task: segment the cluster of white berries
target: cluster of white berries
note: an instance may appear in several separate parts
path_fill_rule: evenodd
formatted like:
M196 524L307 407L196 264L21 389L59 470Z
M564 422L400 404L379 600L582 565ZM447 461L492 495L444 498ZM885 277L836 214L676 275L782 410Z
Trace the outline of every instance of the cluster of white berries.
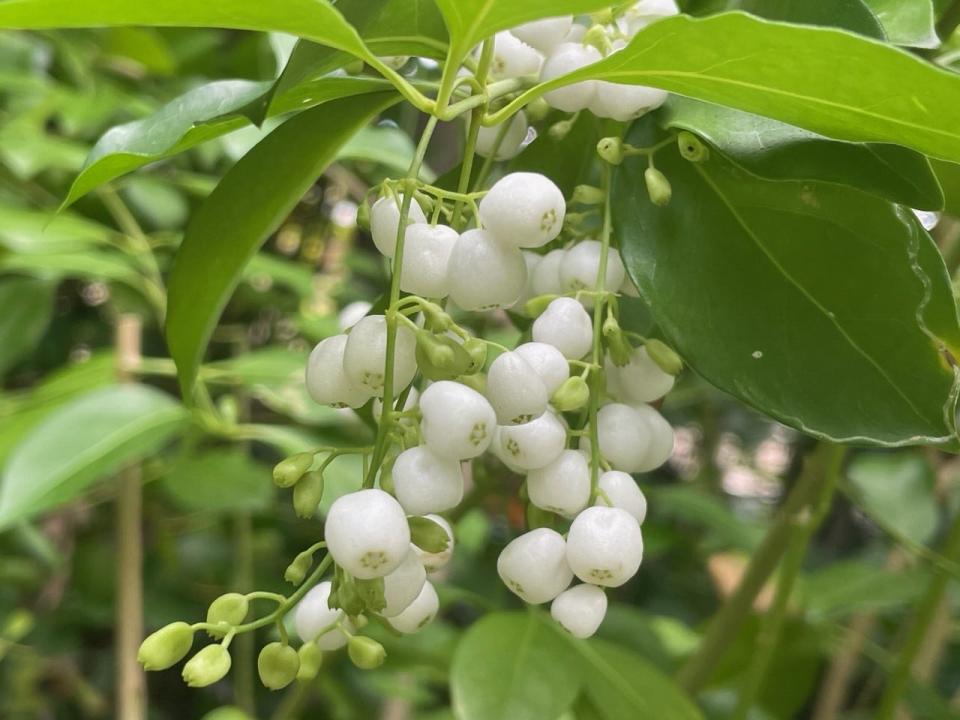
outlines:
M651 404L671 390L674 379L643 346L604 359L605 393L595 413L596 428L571 429L563 413L584 409L591 394L584 377L602 370L589 360L597 337L589 309L595 301L602 266L604 290L617 291L625 284L625 271L617 250L584 238L557 249L534 252L557 239L564 224L566 201L550 179L534 173L511 173L499 180L479 202L476 227L460 233L445 225L430 223L416 197L409 198L409 221L404 229L400 288L418 297L409 306L434 315L419 324L400 313L392 361L394 394L403 392L420 372L426 380L418 396L411 387L404 410L395 412L398 435L378 477L379 487L359 490L335 500L326 518L324 538L335 564L358 582L382 580L383 603L375 612L401 633L415 632L438 613L437 595L427 576L449 562L454 544L450 525L438 514L454 510L465 496L463 464L489 451L524 479L526 498L532 507L570 525L566 535L548 527L537 527L510 542L499 556L498 572L508 588L528 603L552 602L553 618L579 638L594 634L607 609L603 588L621 586L639 570L643 552L641 528L646 512L646 498L629 473L647 472L666 462L673 449L673 429ZM307 389L317 402L355 408L383 395L388 325L383 315L366 315L344 333L321 341L311 354L306 372ZM474 311L513 307L535 315L529 341L502 352L486 368L487 343L466 333L436 303L446 298L461 309ZM345 644L342 600L331 606L331 583L320 583L306 595L295 614L300 637L329 650ZM370 210L370 228L375 245L387 258L396 255L403 197L389 188ZM422 548L411 534L411 517L432 521L444 534L443 548ZM461 350L468 361L444 365L431 350L436 344L452 358ZM591 436L598 438L597 460L591 456ZM437 327L437 314L448 320ZM575 575L582 583L570 588Z

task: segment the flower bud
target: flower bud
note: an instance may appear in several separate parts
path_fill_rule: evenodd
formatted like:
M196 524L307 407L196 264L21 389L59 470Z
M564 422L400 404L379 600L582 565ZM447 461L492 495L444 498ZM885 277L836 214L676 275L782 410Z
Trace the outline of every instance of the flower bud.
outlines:
M649 167L645 170L644 177L648 194L652 203L659 207L663 207L669 204L672 196L672 188L666 176L660 171L653 167Z
M551 399L551 404L558 410L562 412L567 412L579 409L585 406L589 400L590 391L586 382L581 376L574 376L567 379L554 394Z
M227 648L219 644L213 644L203 648L185 664L182 673L183 678L189 687L205 687L219 681L229 672L231 665L231 657Z
M577 185L574 189L570 202L588 205L596 205L604 203L605 199L605 194L602 189L588 185Z
M610 356L613 362L617 367L621 367L629 363L631 355L633 349L615 318L611 316L604 321L602 329Z
M296 586L300 585L303 581L312 564L312 553L304 552L297 555L285 570L284 579Z
M279 690L290 684L298 675L300 664L300 658L296 650L288 645L280 642L273 642L265 645L259 654L257 664L259 677L264 686L271 690Z
M562 141L567 135L573 127L573 122L569 119L557 122L548 129L548 133L551 139L558 141Z
M661 341L656 339L646 341L645 346L648 356L666 373L676 376L681 372L683 365L682 360L674 350Z
M358 227L365 231L370 231L370 206L368 198L364 198L363 202L358 207L356 221Z
M538 98L530 103L525 109L526 114L530 122L538 122L546 117L550 111L550 105L542 98Z
M416 356L417 363L421 371L430 380L448 380L468 371L472 364L472 358L459 342L446 335L438 335L425 331L417 332Z
M236 626L242 624L249 610L249 601L246 596L236 593L227 593L214 600L210 605L207 612L206 622L213 625ZM210 634L224 635L228 627L224 627L223 632Z
M681 131L678 135L677 139L680 152L685 159L691 162L703 162L709 159L709 148L695 135L688 131Z
M187 624L183 622L175 622L165 626L148 636L142 643L138 652L138 661L143 665L144 669L149 671L166 669L177 663L188 653L192 646L194 633L193 629Z
M359 635L351 638L348 644L348 654L350 659L356 667L367 670L374 669L382 665L386 657L386 652L382 645L378 642L368 637Z
M488 349L486 342L478 338L473 337L466 340L463 344L463 349L470 357L470 364L463 374L471 375L481 371L484 367L487 359Z
M314 679L322 666L323 658L323 652L315 642L308 642L301 646L298 652L299 662L299 668L296 676L298 680L305 681Z
M324 479L321 471L314 471L306 474L294 485L293 498L294 510L298 517L308 519L314 517L322 497L324 489Z
M279 487L285 488L292 487L310 468L314 461L314 457L313 453L307 452L302 452L294 455L283 460L276 465L273 470L273 481Z
M599 141L597 145L597 152L603 160L612 165L619 165L623 162L624 156L623 141L618 137L607 137Z

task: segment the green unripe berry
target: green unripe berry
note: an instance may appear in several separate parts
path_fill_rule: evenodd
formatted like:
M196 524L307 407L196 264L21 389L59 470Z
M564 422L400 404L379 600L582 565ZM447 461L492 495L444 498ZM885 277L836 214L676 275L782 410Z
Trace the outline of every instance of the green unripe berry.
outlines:
M143 640L140 646L137 658L146 670L150 671L167 669L177 663L188 653L192 646L194 634L193 629L187 624L183 622L173 622L156 631Z
M488 352L488 348L486 342L478 338L469 338L462 346L464 350L470 357L470 364L464 374L474 374L481 371L484 367L486 363Z
M648 194L652 203L659 207L663 207L669 204L672 196L672 187L665 175L654 167L648 167L644 173L644 177Z
M314 457L313 453L303 452L284 459L273 468L273 480L276 485L283 488L292 487L309 469L314 461Z
M259 677L264 686L271 690L279 690L290 684L298 675L300 664L300 658L296 650L286 644L279 642L272 642L264 647L259 654L257 664Z
M588 185L577 185L574 189L570 202L575 203L589 205L598 205L604 203L606 195L602 189Z
M619 165L623 162L624 154L623 141L618 137L608 137L600 140L597 145L597 152L603 160L612 165Z
M675 376L679 374L683 367L683 362L679 355L671 348L661 341L656 339L646 341L645 346L648 355L664 372Z
M323 658L323 653L317 644L313 642L308 642L301 646L298 652L299 660L299 668L296 678L301 681L306 681L314 679L318 674L322 666Z
M695 135L688 131L681 131L677 136L679 150L682 156L687 160L691 162L703 162L709 159L709 148Z
M538 122L546 117L549 113L551 109L548 103L542 98L537 98L526 107L525 110L528 120L532 123Z
M182 672L182 677L189 687L206 687L220 680L229 672L232 661L228 650L223 645L215 644L204 647L192 658L185 665Z
M564 381L551 398L551 402L556 409L562 412L567 412L579 409L585 406L589 400L590 393L589 388L585 380L579 376L573 376Z
M293 506L297 516L306 519L314 517L322 497L324 489L324 479L322 473L317 470L306 474L295 484L293 494Z
M214 600L210 605L207 612L206 622L213 625L224 625L223 631L218 633L211 631L212 635L224 635L230 627L242 624L247 615L249 608L249 601L246 596L236 593L227 593Z
M284 579L296 586L303 582L307 572L311 567L313 558L310 553L305 552L297 555L285 570Z
M386 657L386 651L380 643L366 636L358 635L350 638L348 645L348 656L355 666L361 669L374 669L382 665Z

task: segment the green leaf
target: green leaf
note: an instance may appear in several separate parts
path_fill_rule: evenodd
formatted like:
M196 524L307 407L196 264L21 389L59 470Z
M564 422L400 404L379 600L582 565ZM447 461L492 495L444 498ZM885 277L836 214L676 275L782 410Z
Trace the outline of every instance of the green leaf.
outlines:
M488 614L474 624L463 636L457 648L451 668L451 689L453 710L458 720L543 720L557 718L572 705L582 685L575 651L537 612L532 610L525 612L503 612Z
M841 28L881 40L885 39L885 32L875 13L866 5L864 0L740 0L730 5L731 9L739 9L767 19L801 24Z
M862 0L871 8L883 27L888 41L893 44L911 47L931 49L940 46L940 41L936 31L933 5L931 0Z
M930 575L929 568L921 565L898 571L893 571L863 560L850 560L831 564L803 578L801 589L805 608L816 620L838 620L843 617L862 610L882 611L904 606L914 601L922 592Z
M656 512L665 517L674 518L704 529L707 533L706 545L713 551L735 549L751 552L759 545L765 531L762 525L739 518L721 498L705 493L698 489L682 485L652 486L648 491L651 501L651 507L656 508Z
M596 117L587 111L579 114L566 136L560 140L556 139L548 132L543 132L517 156L508 162L508 172L535 172L547 175L561 189L565 197L569 197L577 184L591 182L590 173L596 164L596 146L601 137L600 123Z
M70 251L87 251L91 245L105 244L114 233L108 228L86 219L69 213L53 214L54 213L0 205L0 246L18 254L33 254Z
M674 95L663 109L661 123L666 127L689 130L704 138L740 167L757 176L773 180L817 180L848 185L918 209L938 210L943 208L943 193L926 156L896 145L841 142L763 117Z
M538 86L524 95L527 100L560 86L587 79L653 86L684 95L769 117L834 138L857 142L884 142L908 146L930 156L960 162L960 75L942 70L902 50L839 30L772 22L734 11L702 19L678 15L658 21L641 30L627 47L590 66ZM909 93L891 94L891 88L910 88Z
M374 163L385 166L388 172L394 175L403 175L410 166L415 150L414 144L408 135L397 127L384 126L363 128L340 149L337 159L347 159ZM422 167L420 178L429 183L436 178L434 174L428 167Z
M32 351L44 335L52 317L55 294L55 288L51 283L28 277L2 277L0 281L0 308L4 309L0 314L0 378L8 370Z
M890 454L858 454L847 468L847 474L868 516L882 518L886 524L899 534L916 543L927 543L936 531L939 517L937 500L934 494L935 479L932 469L924 456L916 453Z
M932 166L942 187L945 197L945 210L955 217L960 217L960 164L935 160L931 160Z
M246 265L271 232L275 230L334 157L341 146L372 117L397 99L393 93L347 98L297 115L280 126L257 145L231 169L193 217L171 270L166 334L172 357L177 363L182 393L189 400L199 363L214 327Z
M31 431L12 453L4 470L0 487L0 529L73 500L93 483L109 475L122 465L155 452L183 427L187 416L183 408L169 396L147 386L131 384L103 388L86 394L59 408Z
M269 468L257 463L237 448L210 451L194 456L180 458L165 474L162 483L164 490L185 510L202 512L247 511L261 510L269 506L274 495Z
M657 165L673 184L673 201L665 208L653 207L642 187L646 161L627 160L616 175L613 192L614 217L627 270L651 307L659 328L694 370L716 386L782 422L819 437L891 445L948 442L954 438L955 375L944 356L944 345L955 353L960 346L960 326L948 276L934 244L909 211L844 186L810 182L772 182L751 177L714 153L706 163L687 163L673 145L658 154ZM641 147L656 139L639 124L629 140Z

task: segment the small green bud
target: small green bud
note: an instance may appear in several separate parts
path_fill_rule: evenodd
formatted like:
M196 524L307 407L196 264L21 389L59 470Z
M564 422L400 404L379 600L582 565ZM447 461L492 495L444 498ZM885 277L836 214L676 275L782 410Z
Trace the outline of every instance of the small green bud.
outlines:
M577 185L574 189L570 202L587 205L598 205L604 203L605 199L605 194L603 190L594 186L586 185Z
M548 103L542 98L538 98L526 106L525 110L528 120L532 123L538 122L544 119L549 113L551 109Z
M364 62L359 59L355 61L348 64L344 67L345 72L349 75L358 75L363 71L364 67Z
M386 651L380 643L368 637L360 635L356 635L349 640L348 647L348 656L355 666L361 669L374 669L382 665L386 657Z
M288 645L280 642L273 642L263 647L259 654L257 664L259 677L264 686L271 690L279 690L290 684L298 675L300 664L300 658L296 650Z
M297 679L301 681L306 681L314 679L322 666L323 658L323 653L317 644L313 642L308 642L301 646L298 652L299 660L299 669L297 675Z
M369 579L355 579L354 584L361 599L364 605L365 609L375 613L384 609L386 605L383 577Z
M672 196L672 187L665 175L660 171L654 167L648 167L645 171L644 175L647 191L651 201L655 205L659 207L663 207L669 204Z
M358 207L356 221L358 227L363 230L369 231L370 227L370 205L368 199L365 197L361 204Z
M312 554L306 552L302 552L296 556L286 569L284 575L284 579L296 586L300 585L304 579L313 562Z
M473 361L470 355L457 340L446 335L437 335L424 330L417 333L416 358L419 367L424 376L432 380L450 380L468 371L472 365Z
M671 348L661 341L656 339L652 339L645 342L645 347L650 358L665 372L675 376L679 374L683 367L683 362L679 355Z
M567 119L556 123L549 128L548 131L550 138L556 141L562 141L567 135L573 127L573 119Z
M194 631L186 622L174 622L163 627L150 635L141 643L138 653L138 661L143 665L144 669L150 671L167 669L181 660L189 651L193 645Z
M203 648L192 658L185 665L182 672L182 677L189 687L205 687L219 681L229 672L231 665L231 657L227 648L219 644L212 644Z
M524 307L525 314L533 318L536 318L545 311L549 304L559 296L554 294L547 294L534 297L527 301Z
M239 418L239 407L236 398L232 395L223 395L217 402L218 411L226 425L235 425Z
M361 614L364 609L363 601L358 592L353 579L337 565L328 603L329 609L342 609L350 618Z
M437 334L441 334L449 330L453 322L449 314L441 307L435 303L428 301L421 301L419 307L424 316L425 326L430 330ZM427 212L425 206L423 212Z
M565 380L552 396L551 402L556 409L562 412L567 412L579 409L585 406L589 400L590 394L589 388L586 382L582 377L576 375Z
M231 626L236 626L242 624L247 615L249 608L249 599L243 595L236 593L227 593L215 599L210 605L207 612L206 622L215 625L224 625L223 632L208 631L214 636L223 636Z
M629 363L632 352L632 347L626 337L616 319L609 315L602 325L602 331L605 339L607 348L612 360L616 366L621 367Z
M619 165L623 162L624 154L623 141L618 137L608 137L600 140L597 145L597 152L603 160L612 165Z
M419 548L429 553L440 553L446 550L449 544L449 537L443 527L429 518L421 516L409 516L408 521L411 537L411 542Z
M314 453L304 452L289 457L279 462L273 469L273 480L276 485L283 488L292 487L309 469L314 461Z
M682 156L687 160L691 162L703 162L709 159L710 152L708 147L702 142L700 138L688 131L681 131L677 137L679 149Z
M486 363L488 352L487 344L479 338L471 337L464 342L462 347L470 357L470 364L464 374L474 374L481 371L484 367Z
M548 511L542 509L532 504L527 504L526 515L527 525L530 530L546 527L551 528L555 527L556 521L556 515Z
M324 489L324 479L322 473L318 471L313 471L304 475L294 486L293 497L293 506L297 516L306 519L313 518L321 501Z

